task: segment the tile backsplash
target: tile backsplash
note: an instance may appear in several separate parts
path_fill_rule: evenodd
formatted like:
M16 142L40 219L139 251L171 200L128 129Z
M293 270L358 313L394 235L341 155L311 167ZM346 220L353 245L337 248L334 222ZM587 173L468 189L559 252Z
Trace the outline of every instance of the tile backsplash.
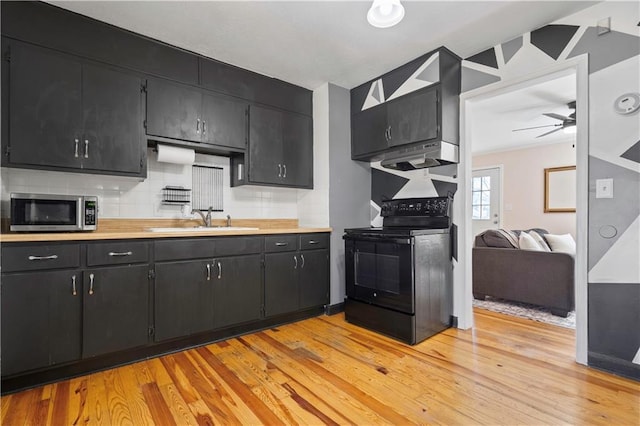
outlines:
M191 189L192 181L192 166L156 162L156 153L148 149L148 171L146 180L123 177L7 168L2 168L1 175L2 204L1 209L2 217L9 217L9 196L11 192L54 194L76 194L97 195L99 199L99 216L103 218L179 218L190 217L191 206L185 207L161 204L162 188L166 186L183 186ZM229 158L202 154L196 154L196 164L216 166L224 168L223 200L224 212L214 212L213 218L225 218L227 214L234 218L298 218L298 190L289 188L279 188L254 186L230 187Z

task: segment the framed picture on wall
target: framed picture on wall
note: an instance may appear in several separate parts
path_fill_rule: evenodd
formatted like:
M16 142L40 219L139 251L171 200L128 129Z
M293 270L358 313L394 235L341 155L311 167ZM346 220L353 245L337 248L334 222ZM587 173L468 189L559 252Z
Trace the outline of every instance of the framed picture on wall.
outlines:
M576 166L563 166L565 167L545 168L544 213L553 213L576 212Z

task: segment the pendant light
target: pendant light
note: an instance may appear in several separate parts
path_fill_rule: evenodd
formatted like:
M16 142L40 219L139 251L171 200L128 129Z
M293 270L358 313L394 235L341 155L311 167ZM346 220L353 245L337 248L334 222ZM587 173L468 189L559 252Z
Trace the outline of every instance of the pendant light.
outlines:
M400 0L374 0L372 5L367 14L367 20L372 26L380 28L387 28L398 24L403 18L405 13L404 8L400 3Z

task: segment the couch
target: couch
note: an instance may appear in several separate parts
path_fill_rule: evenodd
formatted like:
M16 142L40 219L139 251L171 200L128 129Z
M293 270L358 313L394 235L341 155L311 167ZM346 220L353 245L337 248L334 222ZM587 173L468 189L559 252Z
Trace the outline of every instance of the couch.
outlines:
M486 296L548 307L553 315L564 317L574 309L574 256L561 252L525 250L516 247L520 231L488 230L476 236L472 253L473 275L473 292L474 298L483 300ZM541 229L535 229L538 235L544 236L548 231ZM515 236L515 244L513 239L508 236Z

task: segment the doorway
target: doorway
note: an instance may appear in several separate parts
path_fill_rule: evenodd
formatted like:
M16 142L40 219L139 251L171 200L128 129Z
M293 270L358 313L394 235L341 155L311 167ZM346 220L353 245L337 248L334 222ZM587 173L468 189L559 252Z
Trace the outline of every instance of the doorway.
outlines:
M502 213L501 209L502 203L502 167L498 166L489 168L473 169L471 189L472 193L472 227L474 237L486 230L501 228Z
M575 74L577 131L575 144L577 172L576 240L575 275L576 337L576 359L579 363L586 364L587 358L587 241L588 152L588 69L586 56L581 56L531 75L509 81L504 81L461 94L461 163L459 179L459 191L464 197L458 208L458 213L464 218L459 231L459 255L461 268L454 272L454 299L460 328L469 328L473 326L472 285L472 248L473 244L472 203L472 153L473 137L470 125L470 119L474 113L474 107L478 101L571 74Z

